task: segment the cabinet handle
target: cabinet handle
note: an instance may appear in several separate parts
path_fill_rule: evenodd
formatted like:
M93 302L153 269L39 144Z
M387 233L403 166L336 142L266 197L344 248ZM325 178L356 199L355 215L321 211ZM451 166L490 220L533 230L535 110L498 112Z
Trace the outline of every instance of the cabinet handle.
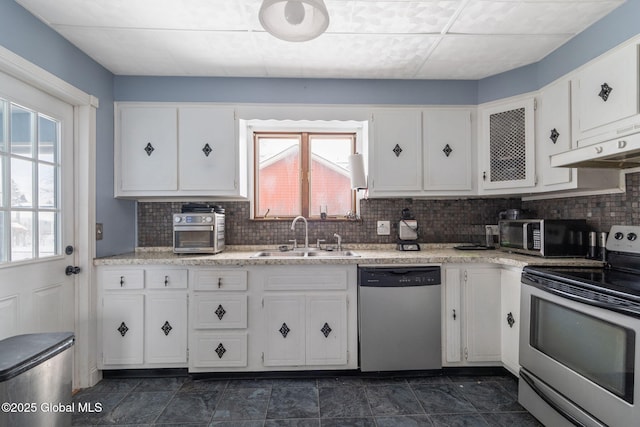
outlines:
M626 147L627 143L626 140L619 140L618 143L618 149L622 149Z
M165 288L167 285L168 287L169 281L169 277L170 276L166 275L164 281Z
M220 321L222 319L226 313L226 311L222 306L220 303L219 305L215 311L214 313L216 314Z
M325 338L329 338L328 337L332 330L328 324L328 323L325 322L325 323L321 329L321 331L325 337Z
M603 152L603 148L601 146L597 146L595 147L594 147L597 154L599 154Z
M403 151L399 144L396 144L392 151L393 151L397 158L398 157L399 157L402 151Z
M126 325L125 322L122 322L120 326L117 329L117 331L122 335L120 336L125 337L126 334L129 329Z
M211 153L213 151L209 144L207 142L202 149L202 150L207 158Z
M560 135L556 128L555 128L551 130L550 138L554 145L555 144L556 144L558 139Z
M453 150L450 146L449 144L446 144L442 151L445 153L446 157L449 157Z
M220 359L223 357L224 353L226 353L226 350L222 343L219 343L219 344L215 350L215 351Z
M456 311L457 310L453 309L453 319L456 320L457 318Z
M283 323L279 331L283 337L284 338L286 338L290 331L289 327L285 324L287 323Z
M515 321L514 317L510 311L507 315L506 319L508 324L511 329L515 323Z
M172 327L169 323L170 322L166 321L165 322L161 328L165 335L165 336L169 336L168 335L173 328Z
M601 90L598 96L601 97L604 102L606 102L613 89L611 86L609 86L605 81L605 83L601 85Z
M486 181L487 177L486 171L483 172L483 178L482 176L483 181Z
M125 276L120 276L120 285L122 288L125 282L124 277Z
M148 143L145 147L144 150L147 154L148 156L152 156L151 155L155 150L151 143L149 141Z
M221 288L222 284L222 279L220 276L218 279L218 288Z

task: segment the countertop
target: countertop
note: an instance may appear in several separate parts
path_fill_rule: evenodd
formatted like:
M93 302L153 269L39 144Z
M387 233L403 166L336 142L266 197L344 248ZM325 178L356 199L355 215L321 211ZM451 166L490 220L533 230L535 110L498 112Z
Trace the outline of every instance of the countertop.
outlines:
M516 254L498 250L458 250L453 247L459 244L421 244L422 251L397 251L393 245L350 244L342 249L355 251L360 257L336 258L308 257L283 257L275 256L256 258L250 257L260 250L277 250L273 247L265 246L238 246L228 247L224 252L213 255L175 255L170 248L138 248L135 252L94 259L94 266L150 265L197 266L238 266L261 265L348 265L406 264L485 263L507 266L520 267L530 265L602 266L602 262L580 258L545 258Z

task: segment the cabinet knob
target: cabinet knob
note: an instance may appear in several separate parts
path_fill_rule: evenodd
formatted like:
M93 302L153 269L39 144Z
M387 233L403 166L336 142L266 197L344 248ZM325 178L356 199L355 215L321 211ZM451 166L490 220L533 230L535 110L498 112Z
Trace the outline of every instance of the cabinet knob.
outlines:
M125 337L126 334L129 329L126 325L125 322L122 322L120 326L117 329L117 331L122 335L120 336Z
M161 328L162 331L164 332L165 336L168 336L170 332L173 328L172 327L167 320L165 322Z
M325 338L329 338L328 337L332 330L328 324L328 323L325 322L325 323L321 329L321 331L325 337Z
M169 283L169 277L167 274L164 279L164 286L167 287Z
M220 276L218 279L218 288L221 288L222 284L222 279Z
M618 149L622 149L626 147L627 143L626 140L619 140L618 143Z
M213 151L209 144L207 142L202 149L202 150L207 158L211 153Z
M222 319L226 313L226 311L222 306L220 303L219 305L215 311L216 312L214 312L219 319L219 320L223 320Z
M604 102L605 102L609 99L608 98L613 90L614 89L605 82L601 86L601 90L598 96L601 97Z
M457 317L456 313L456 311L454 308L453 311L453 318L455 321Z
M124 277L125 276L120 276L120 282L119 282L121 287L123 286L125 282Z
M149 141L148 143L145 147L144 150L147 154L148 156L152 156L151 155L155 150L151 143Z
M445 153L446 157L449 157L453 150L450 146L449 144L446 144L442 151Z
M556 128L555 128L551 130L550 138L554 145L555 144L556 144L558 139L560 135Z
M290 331L291 331L287 325L285 324L287 323L283 323L279 331L283 337L284 338L286 338Z
M597 146L595 147L594 147L597 154L601 154L603 152L603 148L601 146Z
M515 320L513 315L510 311L507 315L506 319L508 324L511 329L515 323Z
M222 343L219 343L219 344L215 350L215 351L220 359L221 359L226 352L226 350Z

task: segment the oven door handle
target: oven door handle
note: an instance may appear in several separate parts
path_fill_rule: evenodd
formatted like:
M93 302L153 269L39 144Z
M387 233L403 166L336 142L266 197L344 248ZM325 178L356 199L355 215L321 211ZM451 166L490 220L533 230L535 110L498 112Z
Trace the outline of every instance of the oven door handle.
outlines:
M214 230L214 226L212 225L195 225L193 226L174 226L174 232L185 231L203 231L210 232Z
M520 379L524 380L531 389L546 403L553 409L562 416L574 425L580 427L587 427L577 419L554 401L541 390L537 386L532 378L521 369L519 373L520 375Z

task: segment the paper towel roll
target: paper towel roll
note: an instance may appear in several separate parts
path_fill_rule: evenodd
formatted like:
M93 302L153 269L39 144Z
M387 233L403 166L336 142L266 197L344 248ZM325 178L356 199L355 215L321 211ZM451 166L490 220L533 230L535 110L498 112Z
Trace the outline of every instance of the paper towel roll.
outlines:
M352 189L360 189L367 188L367 185L364 167L364 162L362 154L355 153L349 156L350 176Z

